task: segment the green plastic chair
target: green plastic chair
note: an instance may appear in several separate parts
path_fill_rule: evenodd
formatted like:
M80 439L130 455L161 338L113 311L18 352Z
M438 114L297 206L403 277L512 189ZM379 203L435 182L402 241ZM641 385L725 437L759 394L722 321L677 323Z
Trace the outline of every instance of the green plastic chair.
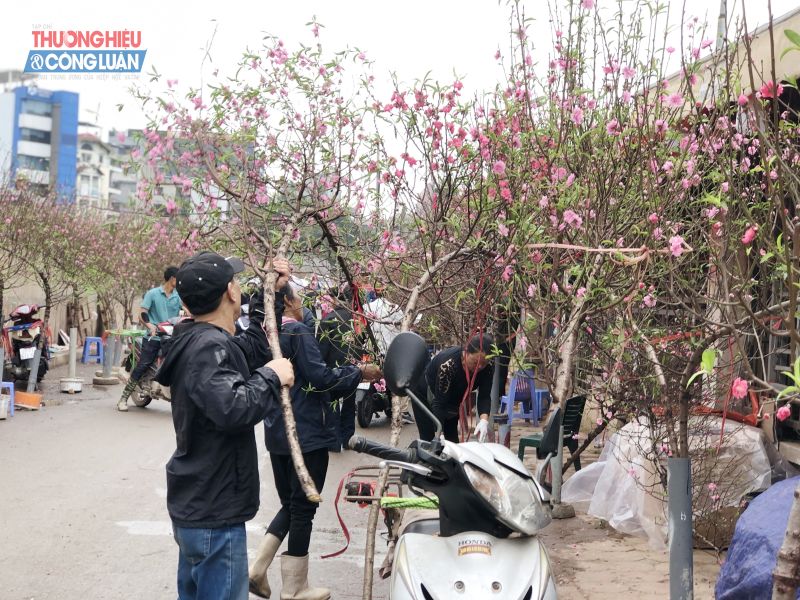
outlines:
M574 438L579 431L587 396L576 396L567 400L564 407L563 419L564 433L563 444L573 453L578 450L578 440ZM541 432L522 437L519 442L518 455L521 461L524 457L525 449L529 447L537 449L537 458L541 459L545 457L547 453L543 447L542 439L557 438L557 430L559 426L557 416L559 411L556 411L548 422L546 428ZM576 457L574 461L575 470L581 470L580 458Z

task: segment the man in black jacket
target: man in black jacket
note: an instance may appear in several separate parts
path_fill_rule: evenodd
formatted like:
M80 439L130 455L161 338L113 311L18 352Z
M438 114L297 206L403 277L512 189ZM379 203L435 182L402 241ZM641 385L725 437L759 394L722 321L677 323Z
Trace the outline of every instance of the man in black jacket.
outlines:
M478 393L477 404L479 419L475 432L480 442L484 441L488 433L488 420L491 407L491 388L494 370L487 360L486 355L490 352L493 341L490 335L474 335L464 347L456 346L442 350L431 360L425 371L424 381L418 386L427 392L420 397L427 400L433 413L442 424L445 438L458 444L458 430L459 408L469 393L477 389ZM431 440L435 433L435 425L425 414L415 408L414 413L421 439Z
M179 600L226 598L244 600L248 598L247 551L244 523L254 517L259 507L259 480L254 426L264 418L279 401L280 387L294 384L293 368L287 359L270 360L271 354L263 328L263 292L251 300L251 325L238 336L234 336L235 323L240 311L241 291L234 275L244 269L242 262L236 258L227 259L210 252L201 252L184 262L177 273L177 288L184 304L195 318L178 326L156 378L158 382L171 388L172 412L177 448L167 465L167 504L179 553L177 584ZM289 266L285 260L274 260L274 266L279 275L278 288L288 280ZM276 314L279 324L283 309L282 297L276 296Z

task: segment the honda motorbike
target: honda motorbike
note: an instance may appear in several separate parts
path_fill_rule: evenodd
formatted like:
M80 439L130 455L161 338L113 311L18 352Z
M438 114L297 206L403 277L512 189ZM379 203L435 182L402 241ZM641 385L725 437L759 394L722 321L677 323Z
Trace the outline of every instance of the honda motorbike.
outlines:
M167 321L158 323L155 335L160 339L161 350L156 361L150 365L145 373L138 382L137 387L131 392L130 399L135 406L142 408L148 406L154 398L170 402L171 398L169 387L162 386L153 379L162 361L165 348L172 336L175 325L182 321L184 317L177 317ZM130 375L133 371L141 356L143 338L133 338L130 343L128 355L123 363L125 371Z
M28 380L34 363L37 348L43 335L45 336L43 350L39 360L39 366L37 374L37 382L41 382L49 368L49 341L43 329L43 321L35 315L43 308L34 304L25 304L17 307L13 310L5 322L12 325L2 327L2 341L5 352L5 363L3 367L2 379L6 381L19 380Z
M435 598L526 600L557 600L557 593L548 553L536 534L550 522L549 496L514 454L503 445L472 442L457 444L440 440L441 425L413 393L412 384L420 379L425 361L426 345L421 336L409 332L398 335L387 351L384 373L388 387L393 394L406 395L437 424L437 434L432 442L416 440L405 450L389 447L355 435L349 442L349 448L383 459L380 466L401 469L400 479L411 492L438 502L438 513L400 526L400 534L394 545L389 596L390 600L428 600Z

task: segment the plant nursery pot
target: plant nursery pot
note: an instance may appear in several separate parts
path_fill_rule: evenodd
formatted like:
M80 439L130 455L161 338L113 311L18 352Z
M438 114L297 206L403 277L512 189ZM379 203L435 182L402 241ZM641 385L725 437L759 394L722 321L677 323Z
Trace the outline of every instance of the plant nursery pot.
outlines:
M16 391L15 396L15 407L19 407L37 410L41 407L41 402L44 395L37 393L31 393Z

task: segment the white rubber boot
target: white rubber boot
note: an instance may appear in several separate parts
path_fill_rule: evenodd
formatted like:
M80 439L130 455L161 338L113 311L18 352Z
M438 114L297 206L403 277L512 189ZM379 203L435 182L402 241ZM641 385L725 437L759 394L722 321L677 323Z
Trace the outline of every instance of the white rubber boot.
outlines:
M267 571L274 558L281 543L281 540L273 534L267 533L262 540L258 552L255 562L251 566L249 570L249 591L253 594L262 598L270 598L271 592L267 577Z
M281 570L283 586L281 592L281 600L329 600L331 597L330 590L323 588L311 588L308 584L308 563L309 559L308 555L301 557L295 557L284 553L281 556Z

